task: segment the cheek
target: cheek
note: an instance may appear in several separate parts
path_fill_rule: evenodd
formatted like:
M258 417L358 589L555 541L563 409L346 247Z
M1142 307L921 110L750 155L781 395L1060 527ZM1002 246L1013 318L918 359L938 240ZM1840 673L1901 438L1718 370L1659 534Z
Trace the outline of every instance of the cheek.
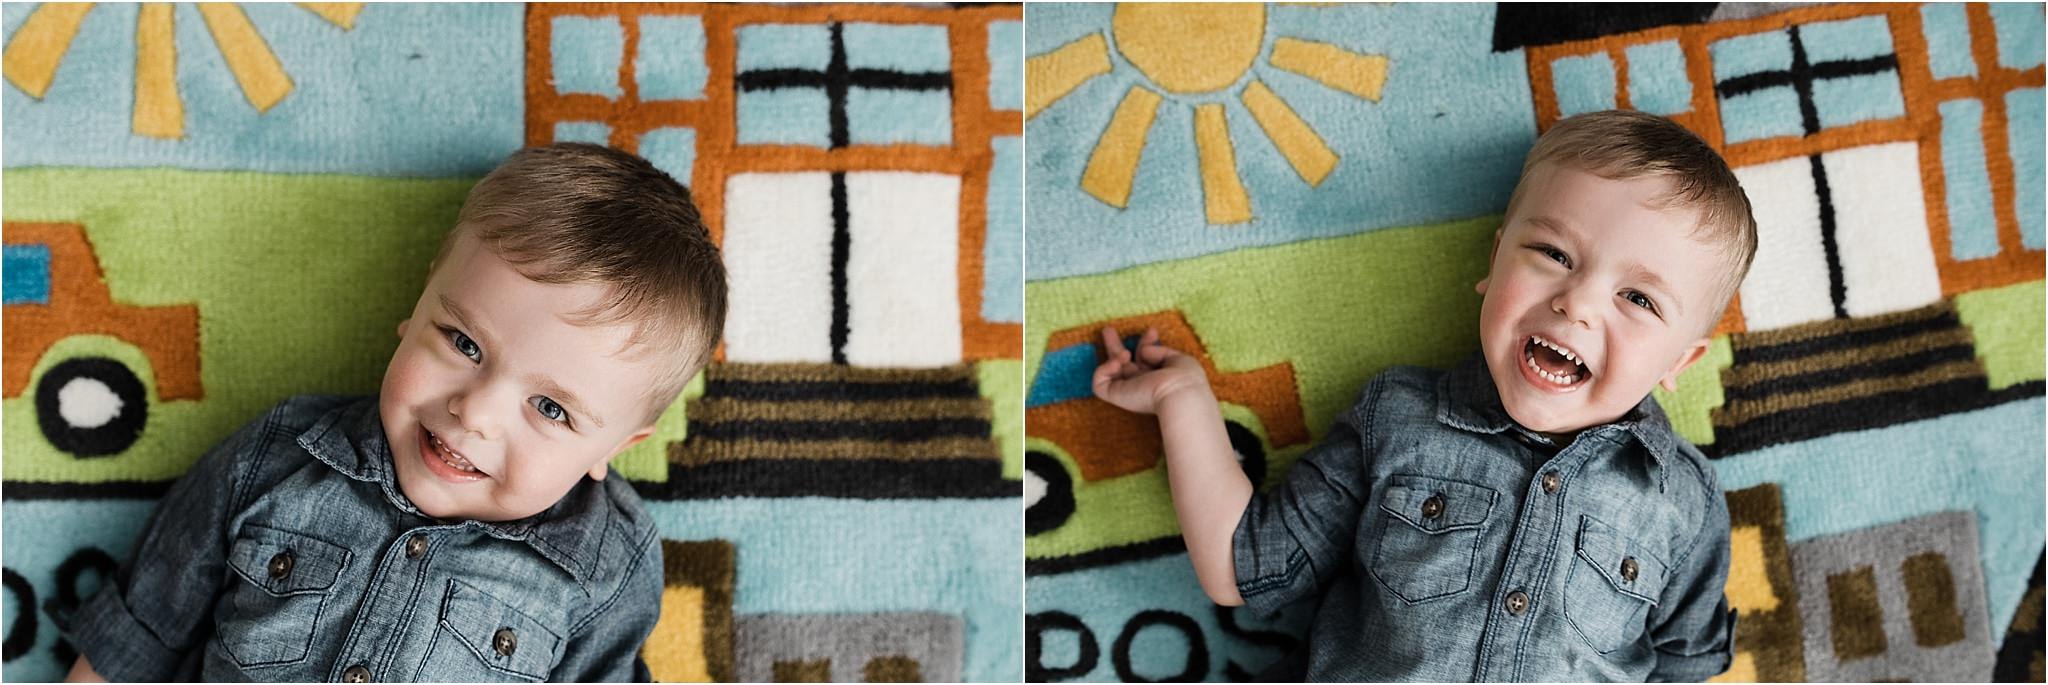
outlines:
M417 398L431 392L437 385L436 379L440 373L438 366L428 353L418 349L418 343L409 341L395 353L382 381L381 392L388 396L396 398Z
M504 492L520 500L545 501L551 502L558 499L577 483L589 469L588 460L581 455L541 454L525 453L520 456L519 467L508 473L504 483Z
M1525 303L1530 297L1528 292L1530 285L1525 279L1517 278L1511 269L1492 280L1482 303L1482 322L1491 325L1505 325L1511 323L1526 307Z

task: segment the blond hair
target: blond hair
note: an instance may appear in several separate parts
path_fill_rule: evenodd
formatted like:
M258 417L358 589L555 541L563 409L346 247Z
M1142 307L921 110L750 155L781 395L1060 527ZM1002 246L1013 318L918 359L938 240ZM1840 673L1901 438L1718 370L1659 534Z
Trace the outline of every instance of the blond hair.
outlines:
M1525 159L1521 177L1510 200L1506 215L1512 216L1532 171L1541 163L1548 162L1615 181L1652 177L1668 179L1671 187L1657 200L1663 209L1691 209L1699 212L1699 224L1692 237L1720 247L1731 267L1720 283L1722 296L1712 321L1717 321L1751 266L1757 245L1756 225L1750 204L1739 181L1720 154L1692 132L1665 118L1636 111L1609 110L1576 115L1560 121L1538 138Z
M579 325L635 324L628 344L668 356L644 400L648 403L647 424L657 419L708 360L721 337L727 306L726 272L717 246L713 243L686 188L638 156L590 144L560 143L515 152L472 189L434 262L437 267L460 235L469 234L532 281L549 284L601 284L610 290L603 302L570 316Z

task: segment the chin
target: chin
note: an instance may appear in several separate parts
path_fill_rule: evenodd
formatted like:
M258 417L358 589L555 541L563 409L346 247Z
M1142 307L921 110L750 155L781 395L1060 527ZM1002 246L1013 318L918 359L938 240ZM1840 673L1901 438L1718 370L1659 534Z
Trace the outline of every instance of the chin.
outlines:
M1569 432L1570 428L1565 427L1566 421L1550 413L1532 411L1528 408L1518 408L1516 403L1503 402L1504 406L1510 418L1518 425L1526 429L1539 432L1552 433Z

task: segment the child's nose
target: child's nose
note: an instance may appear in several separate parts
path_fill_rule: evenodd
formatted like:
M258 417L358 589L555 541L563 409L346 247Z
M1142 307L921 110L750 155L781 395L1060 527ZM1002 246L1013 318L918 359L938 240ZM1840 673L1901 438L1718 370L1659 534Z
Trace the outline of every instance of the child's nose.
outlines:
M1565 317L1568 321L1587 328L1591 327L1591 315L1596 305L1587 297L1582 294L1591 291L1586 288L1571 288L1560 292L1553 298L1550 305L1553 312Z
M457 418L458 426L466 433L465 438L493 439L497 434L502 402L493 401L488 388L477 388L456 392L450 396L447 407L448 413Z

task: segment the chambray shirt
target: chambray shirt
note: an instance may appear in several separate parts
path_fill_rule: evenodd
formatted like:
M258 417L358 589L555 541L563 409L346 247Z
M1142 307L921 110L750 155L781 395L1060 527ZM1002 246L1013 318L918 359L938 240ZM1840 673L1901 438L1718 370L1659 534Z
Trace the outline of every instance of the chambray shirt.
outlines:
M1562 449L1508 418L1482 359L1476 355L1449 372L1410 367L1393 368L1374 378L1328 436L1301 457L1282 483L1251 502L1233 534L1236 586L1250 608L1269 613L1300 598L1319 597L1305 650L1285 659L1270 676L1345 681L1585 681L1702 680L1725 670L1731 659L1734 616L1722 591L1729 566L1729 514L1714 475L1697 449L1675 436L1661 409L1648 397L1615 423L1588 428Z
M424 516L399 490L376 399L305 396L288 399L208 453L164 496L127 565L70 619L73 641L101 675L115 681L584 681L646 679L637 652L657 620L662 592L662 559L656 530L624 478L584 479L552 508L512 522L440 521Z

